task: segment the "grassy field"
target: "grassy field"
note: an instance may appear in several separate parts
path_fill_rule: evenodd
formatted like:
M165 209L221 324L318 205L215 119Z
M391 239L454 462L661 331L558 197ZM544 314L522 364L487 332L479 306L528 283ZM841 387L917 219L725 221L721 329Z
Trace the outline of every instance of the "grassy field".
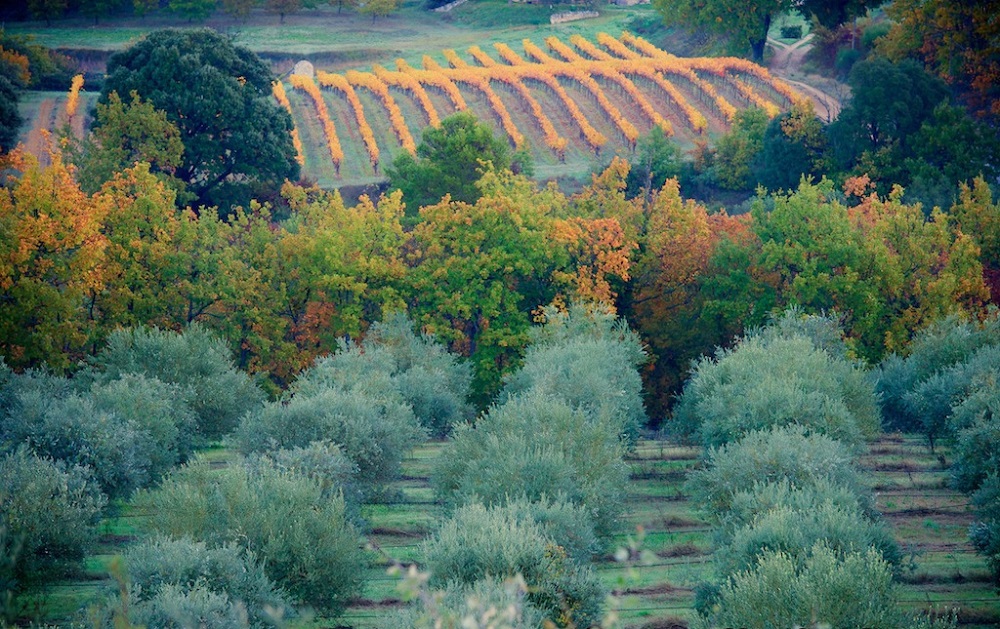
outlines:
M1000 625L1000 604L984 563L968 544L966 530L972 519L967 497L947 488L948 473L938 454L931 454L918 437L887 436L872 445L860 463L868 474L879 508L910 559L899 584L900 603L915 610L955 609L962 627L988 627ZM642 561L616 562L610 554L599 558L595 568L614 596L613 603L624 628L683 627L693 618L694 586L713 575L711 530L682 490L686 472L697 464L698 450L659 440L642 440L628 460L632 473L625 490L628 502L622 528L611 547L637 546L652 554ZM395 562L407 564L421 561L421 544L445 514L434 502L428 477L443 443L421 445L405 459L402 477L395 485L399 498L390 504L365 505L361 514L366 522L371 561L366 570L366 584L345 615L338 620L339 626L370 628L389 610L399 606L398 578L387 574L387 567ZM142 517L124 507L121 515L103 523L101 545L87 563L85 575L53 586L25 605L28 612L46 622L62 624L113 584L107 572L113 556L142 534ZM209 454L218 465L225 465L232 455L224 449ZM301 627L329 627L329 623L317 618ZM949 452L939 449L947 465Z

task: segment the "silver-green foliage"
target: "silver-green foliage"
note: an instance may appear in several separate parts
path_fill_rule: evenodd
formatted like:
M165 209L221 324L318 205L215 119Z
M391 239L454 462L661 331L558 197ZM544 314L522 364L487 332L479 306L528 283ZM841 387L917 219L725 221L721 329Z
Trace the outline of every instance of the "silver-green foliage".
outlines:
M744 338L733 349L719 349L715 356L701 359L695 366L675 411L672 428L677 435L710 446L718 446L738 439L752 431L793 424L797 424L812 432L824 434L857 447L880 432L879 409L872 382L865 371L856 363L830 354L805 336L783 336L757 335Z
M136 500L139 508L150 514L147 525L156 532L176 538L190 537L214 546L235 542L256 555L264 564L267 576L299 601L334 615L342 610L348 599L358 591L364 559L358 534L347 518L344 499L340 495L330 496L318 480L260 461L250 466L238 463L221 470L212 470L207 461L197 458L167 477L158 489L138 493Z
M17 395L9 414L0 426L0 442L11 444L25 444L35 453L74 465L86 467L91 470L102 491L112 497L128 497L134 490L147 485L152 480L151 473L153 466L152 457L157 455L158 445L149 432L111 411L100 408L90 396L73 393L66 397L52 399L41 390L26 390Z
M691 493L693 503L700 505L712 519L722 519L731 508L737 495L752 490L757 483L770 483L786 481L798 489L816 486L821 483L841 487L856 495L861 505L867 492L854 461L852 451L841 442L824 435L809 433L799 426L786 426L750 433L740 441L708 450L703 467L689 473L686 489Z
M511 399L501 406L493 406L475 425L461 425L456 429L452 439L440 455L432 476L435 493L447 503L458 505L475 498L487 504L502 504L510 499L523 496L530 500L561 499L578 506L589 515L599 535L608 535L614 530L624 499L620 490L627 480L628 469L623 460L625 445L618 439L618 421L603 415L596 416L571 406L562 399L536 393Z
M638 335L629 329L625 321L596 306L573 305L566 313L551 308L546 310L546 325L533 329L532 343L527 350L522 368L507 378L504 399L530 392L559 396L572 406L594 414L616 418L620 423L619 433L628 442L634 441L647 419L642 399L642 381L637 369L647 358Z
M90 467L105 493L112 497L126 497L136 489L156 481L171 468L190 454L194 438L195 417L177 387L143 375L127 374L118 379L93 384L92 388L76 391L71 380L35 372L19 375L9 374L1 388L0 443L25 444L37 453L71 463Z
M759 556L768 551L782 551L799 566L803 564L816 543L823 542L841 558L852 552L862 553L873 547L894 570L899 568L901 556L898 546L885 527L864 517L856 505L846 506L826 501L800 508L785 505L777 506L756 515L751 522L724 536L722 545L716 550L715 561L720 575L724 577L752 567Z
M544 616L527 598L522 582L515 579L500 580L496 578L480 579L471 585L454 582L442 589L437 590L416 584L414 600L410 606L394 614L388 614L379 620L377 626L383 629L396 629L403 627L414 629L439 629L443 627L470 629L535 629L543 624Z
M221 618L245 620L247 625L254 627L271 626L271 619L279 615L285 615L290 606L284 594L266 575L263 563L252 553L231 542L215 547L186 538L175 539L156 537L129 548L124 555L125 575L128 586L129 614L131 623L147 626L186 626L184 615L176 612L190 607L194 601L202 600L219 611L211 614ZM199 590L214 596L193 594ZM220 597L226 605L218 605Z
M905 356L896 354L890 355L881 363L878 374L878 391L880 395L887 428L910 432L919 431L922 427L920 413L911 406L906 396L923 382L937 373L963 362L977 350L985 346L1000 344L1000 315L995 314L982 324L965 321L956 316L950 316L934 323L917 333Z
M956 430L962 428L952 420L952 412L969 398L974 397L970 404L980 402L979 396L988 395L990 389L996 390L1000 379L1000 344L982 346L970 354L962 361L940 370L922 381L903 397L906 405L919 416L921 431L929 440L932 446L938 439L953 437ZM964 422L974 418L968 417L970 409L966 409L959 418Z
M60 571L81 561L96 540L98 521L106 500L99 490L88 469L38 457L23 447L0 455L0 529L1 555L14 560L2 562L9 574L0 573L0 584L6 580L8 585L23 586L58 575Z
M298 395L308 395L324 388L359 389L382 396L394 395L410 406L421 425L430 433L439 437L447 434L453 425L472 418L472 409L467 400L472 380L471 367L449 351L431 336L415 334L411 321L402 313L395 313L382 322L373 324L360 344L346 343L334 354L319 358L313 366L299 377L293 386Z
M118 379L127 374L142 374L179 387L185 400L197 416L198 435L206 439L216 439L230 432L243 414L264 402L264 393L249 376L236 368L229 349L223 341L199 325L193 324L180 333L145 327L115 331L108 338L107 345L93 360L94 371L83 375L101 383Z
M537 522L506 506L486 506L477 502L472 502L456 510L452 516L424 546L427 567L431 574L431 584L441 586L453 583L470 585L487 578L509 578L521 575L528 586L528 599L551 620L563 626L573 623L577 626L590 627L600 622L603 603L606 593L592 570L574 562Z
M901 628L905 626L895 604L891 567L874 548L845 554L819 542L810 549L804 559L795 558L781 551L768 551L761 554L749 569L735 573L722 586L711 614L696 623L695 627L755 627L761 629L781 629L825 623L833 627L863 627L875 629Z
M318 386L314 392L296 394L286 401L270 403L245 416L234 436L237 447L245 454L308 446L317 440L335 443L357 468L357 481L366 495L377 493L397 477L404 454L426 435L413 415L409 406L394 396L379 397L359 389L345 390Z

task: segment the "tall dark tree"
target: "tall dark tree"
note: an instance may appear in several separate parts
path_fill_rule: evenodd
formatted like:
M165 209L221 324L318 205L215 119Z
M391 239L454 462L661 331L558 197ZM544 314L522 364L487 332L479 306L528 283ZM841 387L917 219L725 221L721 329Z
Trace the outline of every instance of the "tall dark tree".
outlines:
M184 146L183 162L174 174L202 204L225 204L229 202L248 202L251 183L271 185L299 176L299 168L290 134L292 123L290 115L273 101L271 94L272 73L254 53L209 30L182 31L163 30L154 32L133 47L112 56L100 101L107 105L110 93L129 94L134 91L144 100L166 113L167 119L179 128Z
M23 122L18 109L18 93L14 85L6 76L0 75L0 154L8 152L12 149L17 140L20 127Z

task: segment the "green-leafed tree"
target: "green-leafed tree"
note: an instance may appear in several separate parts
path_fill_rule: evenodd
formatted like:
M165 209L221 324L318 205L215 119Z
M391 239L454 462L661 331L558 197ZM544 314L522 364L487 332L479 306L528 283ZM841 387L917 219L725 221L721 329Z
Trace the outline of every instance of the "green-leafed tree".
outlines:
M239 20L245 21L249 16L254 7L259 4L258 0L222 0L222 8L224 12Z
M738 0L654 0L653 5L660 12L668 26L679 26L687 28L702 28L729 36L736 45L749 48L754 61L761 62L763 58L767 36L773 17L793 9L797 3L792 0L756 0L749 2Z
M373 24L378 17L387 17L399 9L399 0L365 0L359 7L359 12L365 15L371 15Z
M189 22L196 21L202 21L209 17L215 9L216 5L216 0L170 0L168 7L171 12L176 14L181 17L186 18Z
M135 45L111 56L100 102L108 104L111 92L130 94L134 91L155 108L166 112L168 120L180 130L184 147L183 162L174 174L185 183L201 205L236 201L247 207L251 181L277 187L284 179L297 177L299 170L290 134L292 123L290 115L273 100L271 93L272 73L254 53L209 30L182 31L163 30L152 33ZM229 206L220 211L228 214Z
M501 171L512 167L513 151L504 140L496 136L488 125L478 122L471 112L462 112L442 119L440 127L427 127L415 157L404 151L394 161L388 172L391 189L401 189L410 216L416 216L418 208L438 203L447 194L455 201L473 203L482 195L475 183L486 169Z
M182 187L173 176L181 164L184 148L178 128L168 120L165 112L154 108L150 102L142 100L136 92L131 93L131 102L124 102L116 92L111 92L106 103L97 103L96 118L89 136L82 142L70 154L77 167L77 179L85 192L92 194L118 174L140 162L149 163L149 172L158 174L177 189Z
M28 0L27 4L29 13L33 19L44 19L47 26L50 25L52 20L61 18L65 14L68 4L67 0Z
M98 23L100 19L110 17L123 6L123 0L80 0L79 5L81 13L85 16L94 20L94 24Z
M763 147L765 132L769 125L767 114L761 108L748 108L737 113L730 131L719 138L716 144L714 164L715 175L719 185L725 188L736 190L752 188L755 182L751 181L751 171Z

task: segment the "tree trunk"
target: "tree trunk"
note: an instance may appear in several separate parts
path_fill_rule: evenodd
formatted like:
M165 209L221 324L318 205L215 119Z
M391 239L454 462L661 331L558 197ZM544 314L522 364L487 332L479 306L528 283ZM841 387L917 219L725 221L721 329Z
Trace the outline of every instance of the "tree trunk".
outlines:
M759 39L750 42L752 51L752 60L758 64L762 64L767 40L767 36L771 23L771 15L767 14L764 19L761 33Z

